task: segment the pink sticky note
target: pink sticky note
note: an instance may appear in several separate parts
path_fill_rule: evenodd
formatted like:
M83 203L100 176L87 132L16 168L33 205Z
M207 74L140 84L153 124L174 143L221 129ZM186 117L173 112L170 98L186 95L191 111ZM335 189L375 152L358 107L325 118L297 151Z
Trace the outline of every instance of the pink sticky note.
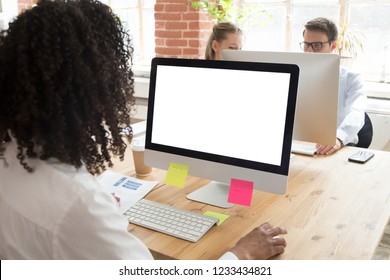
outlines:
M252 197L254 184L253 182L232 178L231 180L229 192L228 201L230 203L238 204L246 206L250 206Z

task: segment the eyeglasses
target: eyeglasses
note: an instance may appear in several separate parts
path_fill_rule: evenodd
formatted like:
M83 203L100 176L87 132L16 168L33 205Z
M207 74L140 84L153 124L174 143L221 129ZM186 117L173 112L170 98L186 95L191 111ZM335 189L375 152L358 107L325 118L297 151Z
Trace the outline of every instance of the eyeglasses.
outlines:
M308 50L310 46L313 50L316 51L322 50L323 46L324 45L322 44L331 43L331 41L328 41L324 42L311 42L313 43L307 42L301 42L300 45L301 49L304 50Z

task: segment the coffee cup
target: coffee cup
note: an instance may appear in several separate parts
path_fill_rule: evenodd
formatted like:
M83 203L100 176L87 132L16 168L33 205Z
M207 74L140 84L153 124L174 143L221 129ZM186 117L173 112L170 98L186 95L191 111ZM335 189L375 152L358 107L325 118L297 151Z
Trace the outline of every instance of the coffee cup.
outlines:
M131 146L136 174L138 176L149 176L152 171L152 167L145 164L144 162L145 142L145 136L141 136L139 137L133 138L131 142Z

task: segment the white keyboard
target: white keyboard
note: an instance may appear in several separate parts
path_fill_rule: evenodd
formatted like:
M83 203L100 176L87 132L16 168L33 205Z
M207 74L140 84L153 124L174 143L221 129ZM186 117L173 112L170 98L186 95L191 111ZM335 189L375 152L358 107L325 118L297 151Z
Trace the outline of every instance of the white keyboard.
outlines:
M306 144L296 143L292 143L291 150L292 153L294 153L308 155L313 155L316 153L317 149L315 145L316 144Z
M218 218L209 217L189 211L163 204L144 199L140 200L123 214L128 217L129 222L138 225L189 241L194 242L198 241L214 224L218 222Z

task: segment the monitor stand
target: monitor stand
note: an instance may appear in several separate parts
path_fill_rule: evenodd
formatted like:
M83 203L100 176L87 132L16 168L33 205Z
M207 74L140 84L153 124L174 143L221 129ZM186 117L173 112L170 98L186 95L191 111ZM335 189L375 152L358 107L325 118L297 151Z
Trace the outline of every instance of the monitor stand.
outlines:
M228 184L212 181L211 182L202 187L195 191L187 195L188 199L204 203L223 208L229 208L236 205L232 203L228 203L229 186Z

